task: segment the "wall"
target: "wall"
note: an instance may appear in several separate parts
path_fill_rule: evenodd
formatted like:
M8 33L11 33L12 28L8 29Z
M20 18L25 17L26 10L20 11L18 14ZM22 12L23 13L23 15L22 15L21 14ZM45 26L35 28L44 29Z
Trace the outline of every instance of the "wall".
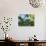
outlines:
M12 25L10 29L11 30L7 32L11 35L9 36L12 37L15 39L16 37L16 40L26 40L30 38L28 37L32 37L35 33L37 35L37 39L42 40L46 39L45 38L45 33L44 35L45 31L45 27L44 29L45 25L45 21L46 9L44 4L40 7L39 8L35 8L31 7L28 0L0 0L0 15L1 17L5 16L8 17L12 17L13 19ZM23 14L27 13L31 14L29 13L35 14L35 26L33 27L18 27L18 23L17 25L18 19L18 15L21 14L22 14L25 13ZM1 37L0 35L0 39L2 39L2 35ZM3 35L1 34L2 32L2 30L1 32L0 34ZM43 6L43 7L42 8L42 6Z

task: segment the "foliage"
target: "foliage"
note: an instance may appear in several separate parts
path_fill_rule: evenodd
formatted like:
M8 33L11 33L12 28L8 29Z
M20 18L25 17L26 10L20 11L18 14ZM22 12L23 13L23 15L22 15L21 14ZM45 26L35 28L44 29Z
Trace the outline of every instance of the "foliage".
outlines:
M18 18L19 20L18 25L21 26L34 26L34 15L30 14L25 14L23 19L22 16L19 16Z

